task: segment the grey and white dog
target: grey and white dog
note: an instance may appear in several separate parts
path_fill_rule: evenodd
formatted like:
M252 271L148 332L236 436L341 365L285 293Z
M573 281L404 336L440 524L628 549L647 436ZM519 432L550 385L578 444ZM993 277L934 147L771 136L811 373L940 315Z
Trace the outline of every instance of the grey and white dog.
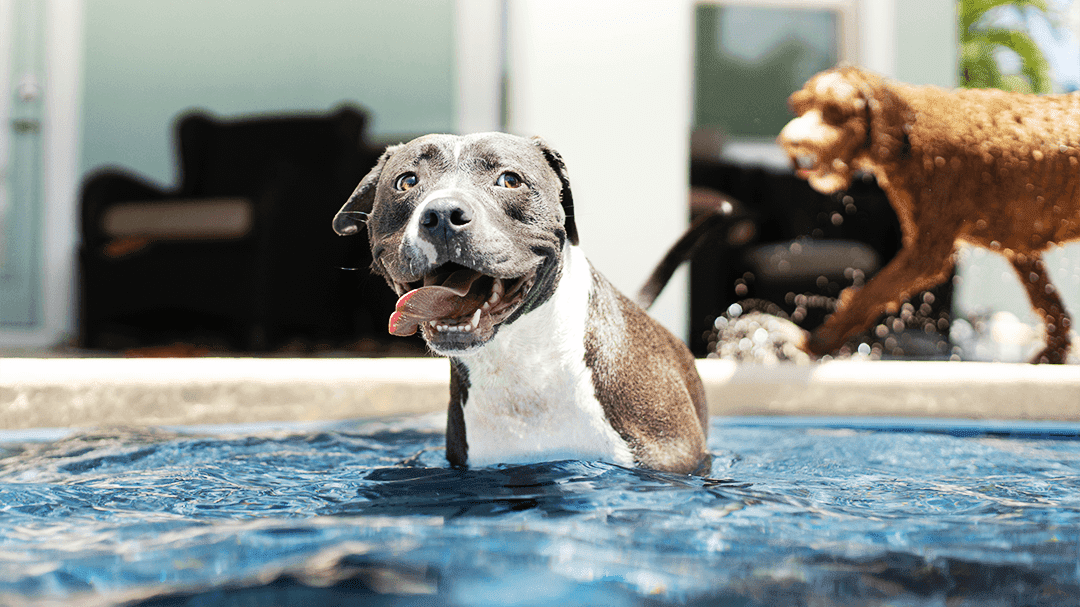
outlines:
M447 430L447 459L457 467L579 458L681 473L708 474L711 458L706 450L707 410L702 384L688 348L596 272L578 246L569 179L561 156L542 141L497 133L462 136L430 135L388 148L335 217L332 227L341 235L357 234L366 222L373 258L372 271L384 278L400 297L390 320L390 333L409 336L419 329L430 348L452 362Z

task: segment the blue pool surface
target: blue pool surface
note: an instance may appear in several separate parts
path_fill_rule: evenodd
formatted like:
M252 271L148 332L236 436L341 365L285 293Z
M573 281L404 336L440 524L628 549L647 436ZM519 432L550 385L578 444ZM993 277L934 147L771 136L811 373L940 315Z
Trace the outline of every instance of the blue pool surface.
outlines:
M711 478L686 477L576 460L460 471L446 467L441 415L389 420L283 426L221 427L152 430L106 429L75 434L12 432L0 435L0 605L47 604L114 605L611 605L1067 605L1080 603L1080 431L1077 425L834 419L713 418L710 439L714 462Z

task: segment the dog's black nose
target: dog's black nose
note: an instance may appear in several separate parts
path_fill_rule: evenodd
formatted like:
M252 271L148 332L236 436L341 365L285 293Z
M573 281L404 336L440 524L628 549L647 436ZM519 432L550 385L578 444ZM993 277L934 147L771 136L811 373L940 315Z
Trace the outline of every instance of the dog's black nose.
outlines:
M447 237L464 229L472 220L472 214L468 207L455 198L441 198L429 202L424 209L420 219L420 226L427 230L431 235Z

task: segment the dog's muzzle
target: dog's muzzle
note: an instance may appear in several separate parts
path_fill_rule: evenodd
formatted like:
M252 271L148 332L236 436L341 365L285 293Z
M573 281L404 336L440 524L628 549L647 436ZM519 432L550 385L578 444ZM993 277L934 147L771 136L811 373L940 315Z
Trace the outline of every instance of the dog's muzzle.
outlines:
M389 322L389 333L400 336L411 335L422 327L430 344L438 344L448 350L471 347L491 338L496 326L511 316L521 305L536 280L535 269L521 276L501 277L485 274L480 261L469 254L475 244L473 231L481 222L478 215L482 212L457 190L443 190L430 194L416 210L402 243L402 258L407 266L414 269L419 279L393 283L400 297Z

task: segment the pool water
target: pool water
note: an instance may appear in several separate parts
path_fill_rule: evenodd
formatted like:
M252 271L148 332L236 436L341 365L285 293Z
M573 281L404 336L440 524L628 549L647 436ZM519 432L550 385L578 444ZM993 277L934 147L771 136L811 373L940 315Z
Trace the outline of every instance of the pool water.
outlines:
M9 433L0 436L0 604L242 605L784 605L1073 605L1080 592L1080 427L818 420L713 418L710 442L715 457L711 478L688 477L575 461L454 471L444 463L441 415L372 422L153 430L106 430L62 436Z

